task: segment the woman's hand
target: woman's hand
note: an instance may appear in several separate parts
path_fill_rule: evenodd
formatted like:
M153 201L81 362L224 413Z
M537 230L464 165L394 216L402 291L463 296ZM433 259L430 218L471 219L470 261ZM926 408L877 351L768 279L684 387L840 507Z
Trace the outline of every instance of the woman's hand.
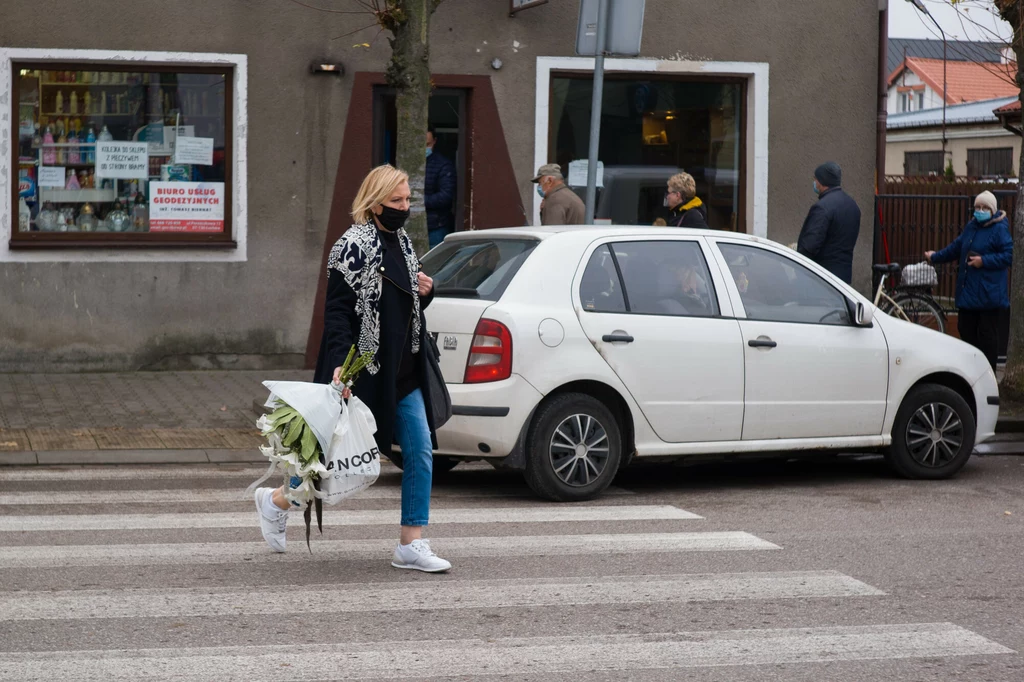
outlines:
M929 263L931 263L932 257L934 255L935 251L926 251L924 254L925 260Z
M433 279L421 272L417 272L418 292L421 297L427 296L431 293L433 286Z
M341 384L340 373L341 375L341 367L337 367L334 372L332 383L337 387ZM352 394L350 389L347 386L342 388L341 393L343 398L346 399L351 398Z
M976 268L983 268L983 258L979 255L974 256L969 256L967 262L968 266Z

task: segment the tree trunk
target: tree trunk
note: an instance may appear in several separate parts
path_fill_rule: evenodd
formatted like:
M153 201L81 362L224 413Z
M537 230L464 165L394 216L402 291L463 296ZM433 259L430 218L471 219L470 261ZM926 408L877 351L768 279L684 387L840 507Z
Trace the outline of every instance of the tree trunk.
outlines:
M1014 214L1011 218L1014 256L1011 273L1010 304L1011 308L1006 367L1000 391L1006 399L1017 401L1024 401L1024 182L1017 184L1017 199ZM1018 71L1016 77L1018 87L1024 86L1024 27L1022 21L1020 0L1003 0L996 5L1002 16L1013 28L1012 46L1017 60ZM1024 146L1022 146L1019 162L1018 177L1024 179ZM1019 96L1024 108L1024 87Z
M398 0L393 3L396 21L392 31L392 58L387 71L387 80L397 90L397 166L408 173L411 193L411 214L406 227L418 254L425 254L429 247L424 199L424 181L426 161L426 135L428 127L428 108L431 85L429 63L429 30L430 16L436 4L435 0Z

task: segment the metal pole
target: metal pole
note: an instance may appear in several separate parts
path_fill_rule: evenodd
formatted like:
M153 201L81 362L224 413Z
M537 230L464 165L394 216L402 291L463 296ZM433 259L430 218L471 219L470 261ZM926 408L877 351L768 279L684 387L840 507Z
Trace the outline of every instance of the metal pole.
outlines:
M598 9L596 59L593 80L592 104L588 162L588 172L585 207L585 223L589 225L594 223L596 204L596 189L597 175L604 74L604 55L606 44L607 20L609 0L599 0Z

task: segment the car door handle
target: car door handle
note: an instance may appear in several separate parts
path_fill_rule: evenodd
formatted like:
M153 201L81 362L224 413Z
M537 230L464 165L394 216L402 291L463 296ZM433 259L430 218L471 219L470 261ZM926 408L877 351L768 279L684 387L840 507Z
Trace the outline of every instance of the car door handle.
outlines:
M777 343L769 338L765 337L761 337L747 341L749 347L756 348L773 348L777 347Z
M626 334L607 334L602 337L602 342L613 343L631 343L635 340L633 336Z

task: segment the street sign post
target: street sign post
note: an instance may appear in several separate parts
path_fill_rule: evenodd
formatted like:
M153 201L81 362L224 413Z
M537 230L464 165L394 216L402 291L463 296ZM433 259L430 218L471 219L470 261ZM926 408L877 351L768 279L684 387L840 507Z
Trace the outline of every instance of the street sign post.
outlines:
M581 56L595 56L590 133L588 157L585 211L585 224L594 224L596 201L596 189L601 116L603 96L604 66L605 55L638 56L640 51L645 0L581 0L577 35L576 52Z

